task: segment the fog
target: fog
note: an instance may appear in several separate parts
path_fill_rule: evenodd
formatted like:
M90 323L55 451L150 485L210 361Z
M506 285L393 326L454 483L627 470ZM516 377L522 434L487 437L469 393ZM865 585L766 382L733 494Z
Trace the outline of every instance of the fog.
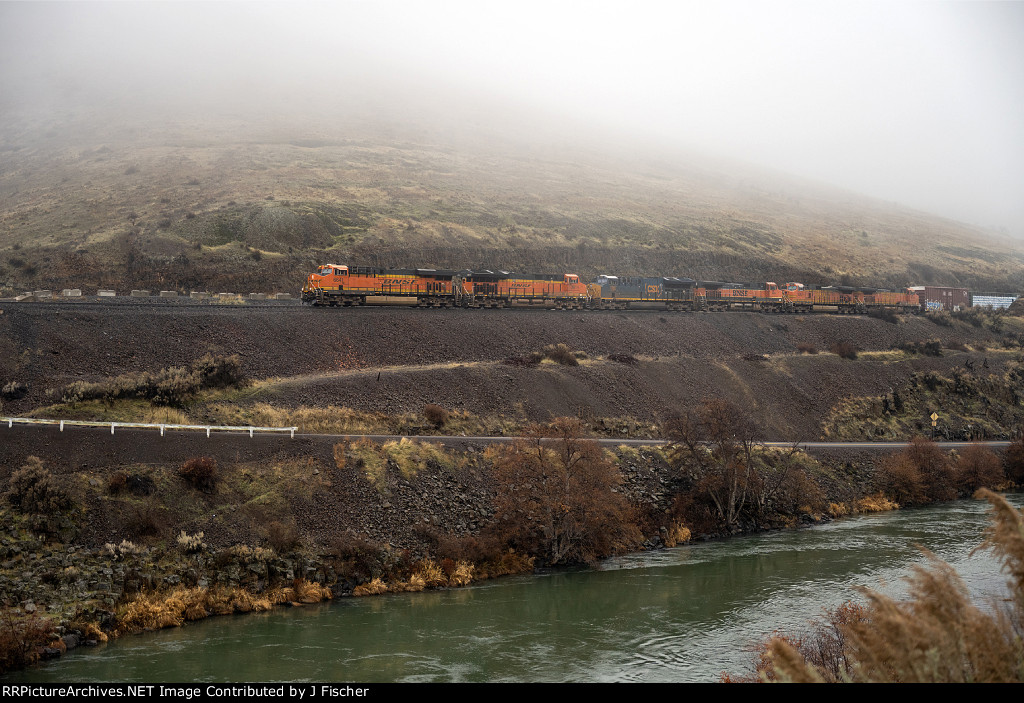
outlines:
M546 125L565 134L600 133L610 145L636 143L675 154L691 150L747 161L967 222L1024 235L1024 3L948 2L522 2L430 2L242 3L0 3L0 121L11 123L27 114L60 115L69 110L113 108L125 121L157 111L207 117L215 107L253 121L325 119L338 110L378 111L380 120L444 119L450 128L499 131L511 125Z

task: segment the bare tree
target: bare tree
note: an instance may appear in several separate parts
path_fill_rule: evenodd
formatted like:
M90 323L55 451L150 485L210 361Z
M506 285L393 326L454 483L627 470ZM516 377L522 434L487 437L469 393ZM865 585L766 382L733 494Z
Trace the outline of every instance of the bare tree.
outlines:
M553 564L591 561L624 548L635 547L641 535L632 518L630 506L618 489L621 479L618 469L606 456L597 443L582 437L582 425L577 419L559 418L547 426L533 426L524 440L490 449L489 456L494 465L497 488L495 500L496 518L501 536L514 546L543 557Z
M726 529L734 526L748 501L757 478L754 452L759 444L755 438L755 427L748 414L733 404L721 399L706 400L699 406L669 417L663 424L663 434L667 438L673 462L692 479L698 491L705 493L712 501Z

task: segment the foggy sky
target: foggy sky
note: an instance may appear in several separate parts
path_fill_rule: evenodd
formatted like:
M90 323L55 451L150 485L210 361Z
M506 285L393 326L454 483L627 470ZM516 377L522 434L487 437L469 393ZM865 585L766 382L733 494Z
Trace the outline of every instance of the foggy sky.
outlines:
M407 105L408 117L416 116L415 103L428 95L457 95L575 129L589 125L609 133L738 158L967 222L1024 234L1024 2L710 2L560 2L366 1L325 3L0 3L0 118L32 105L52 110L96 101L140 108L181 100L180 107L245 98L246 109L267 115L334 102L372 106L376 100Z

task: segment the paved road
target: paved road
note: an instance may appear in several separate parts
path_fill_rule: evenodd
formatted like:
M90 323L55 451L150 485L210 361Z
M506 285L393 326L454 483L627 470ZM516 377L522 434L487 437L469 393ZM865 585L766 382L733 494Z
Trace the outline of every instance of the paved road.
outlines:
M166 430L162 437L159 429L117 427L112 435L109 427L67 427L62 431L55 425L26 425L14 423L10 428L5 420L0 423L0 468L12 468L21 464L26 456L38 455L45 459L82 466L99 466L135 462L173 462L204 454L236 457L242 461L263 458L278 452L331 454L333 445L345 441L370 440L379 443L403 439L402 435L338 435L296 433L293 439L287 434L255 434L250 438L248 431L213 431L208 438L204 430ZM907 447L907 442L831 442L810 441L796 443L798 447L811 453L828 452L895 452ZM483 447L489 444L515 441L518 437L496 436L439 436L413 436L414 440L438 443L452 448ZM610 448L623 445L637 447L665 445L664 439L593 438L602 445ZM943 449L964 449L968 442L939 442ZM1008 446L1007 440L981 443L991 449L1001 450ZM769 447L790 448L793 442L764 442Z

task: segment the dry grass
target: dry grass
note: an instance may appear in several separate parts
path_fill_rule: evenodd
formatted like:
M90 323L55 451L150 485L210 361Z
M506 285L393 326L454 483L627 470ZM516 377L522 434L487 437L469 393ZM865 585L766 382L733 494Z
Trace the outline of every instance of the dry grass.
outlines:
M848 618L841 609L826 614L825 621L806 637L776 636L761 650L756 662L757 679L795 682L836 681L869 682L909 682L1003 683L1024 681L1024 642L1020 636L1024 626L1024 516L998 495L984 489L977 494L992 504L992 523L983 547L994 551L1010 577L1011 600L994 611L972 604L966 586L953 568L929 553L929 567L915 566L909 579L909 598L900 602L869 589L860 589L868 603L848 609Z
M288 602L314 603L331 598L330 588L298 578L291 586L278 587L261 593L254 593L241 588L217 586L208 589L196 587L182 587L167 591L141 593L119 605L115 613L117 623L113 631L114 636L135 632L181 626L186 622L202 619L211 615L217 615L266 611L277 605Z
M899 504L889 500L882 493L878 493L859 499L855 505L855 512L862 513L882 512L899 509Z
M691 537L691 530L683 524L679 522L674 522L666 528L666 532L663 538L665 546L670 548L690 541Z
M476 570L475 574L478 581L490 578L495 578L500 576L533 572L536 558L523 552L509 549L504 551L496 557L479 562L475 564Z
M357 586L353 591L352 595L358 597L370 595L379 595L388 592L388 587L380 577L375 577L370 582Z
M827 513L834 518L842 517L850 514L850 510L845 503L839 502L841 503L829 502Z
M379 490L386 489L386 476L387 462L382 454L378 445L370 440L364 438L354 442L338 444L334 446L334 454L336 465L340 468L352 466L363 471L368 481Z
M448 578L438 564L433 559L424 559L417 564L415 568L416 573L424 582L427 587L442 587L448 585Z
M387 442L382 445L381 450L387 458L393 462L407 479L414 477L418 471L426 468L430 465L439 466L449 470L455 467L456 459L440 445L433 443L415 441L404 437L400 440Z

